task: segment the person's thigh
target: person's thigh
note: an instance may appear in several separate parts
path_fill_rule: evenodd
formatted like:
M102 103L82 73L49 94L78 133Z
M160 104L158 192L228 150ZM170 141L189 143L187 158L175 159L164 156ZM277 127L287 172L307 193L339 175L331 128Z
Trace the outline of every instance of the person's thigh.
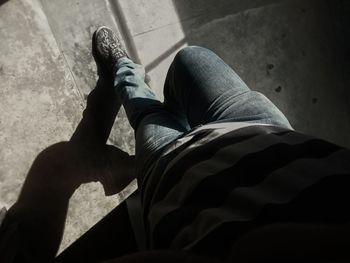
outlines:
M290 128L291 127L287 119L282 113L272 102L259 92L251 91L231 67L227 65L224 61L211 51L201 47L193 46L182 49L176 56L169 70L164 88L165 106L172 111L186 116L189 126L194 127L198 125L223 121L236 121L251 122L269 124Z

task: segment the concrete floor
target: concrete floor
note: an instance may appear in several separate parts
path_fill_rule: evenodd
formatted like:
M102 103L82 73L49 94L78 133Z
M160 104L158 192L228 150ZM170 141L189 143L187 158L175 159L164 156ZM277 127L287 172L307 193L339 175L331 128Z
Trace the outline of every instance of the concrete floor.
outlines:
M346 9L349 5L342 1L295 0L291 1L261 0L96 0L55 1L51 0L1 0L0 5L0 113L0 206L10 207L16 200L31 164L39 152L57 142L69 140L81 119L87 96L96 85L97 75L91 52L91 34L100 25L106 25L115 29L124 39L131 56L146 67L152 89L162 98L162 88L167 70L176 52L186 45L202 45L215 51L236 70L252 89L263 92L284 112L296 130L320 137L350 148L350 127L349 52L346 48L349 44ZM98 182L81 185L71 199L61 249L67 246L98 221L123 199L123 195L105 196L102 186ZM133 155L134 144L133 134L122 109L120 110L108 142Z

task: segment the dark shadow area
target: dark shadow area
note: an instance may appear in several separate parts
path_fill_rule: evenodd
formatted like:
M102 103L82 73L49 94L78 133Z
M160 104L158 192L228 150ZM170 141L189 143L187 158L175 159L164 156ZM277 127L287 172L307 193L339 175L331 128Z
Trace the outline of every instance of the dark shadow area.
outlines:
M113 89L113 80L107 77L99 70L100 78L95 89L89 95L83 117L76 130L68 142L61 142L51 146L40 153L35 160L27 176L17 201L9 210L4 221L2 237L0 241L0 251L6 251L6 255L0 253L0 262L50 262L55 258L62 238L70 198L78 187L84 183L100 181L103 186L107 195L114 194L124 189L134 178L134 157L113 146L106 145L109 135L120 106ZM121 222L120 227L115 226L108 230L100 227L95 227L102 230L96 240L102 243L95 245L93 250L86 254L95 253L95 257L91 257L91 261L84 262L94 262L98 256L104 255L103 260L112 254L105 252L109 249L114 253L118 253L118 246L120 251L125 252L121 245L122 241L111 244L117 239L130 241L127 245L133 244L134 240L131 234L131 227L127 223L127 213L125 203L106 218L104 222ZM103 248L103 252L97 253L99 248Z
M343 75L348 87L350 84L350 15L349 17L350 11L350 0L341 0L339 1L329 1L329 4L332 17L335 23L335 28L337 43L339 43L340 48L343 53L342 59L343 67Z
M85 262L83 263L98 262L114 258L136 252L137 250L137 245L129 218L128 208L125 201L123 202L87 232L64 251L56 258L55 262Z
M9 1L10 0L0 0L0 6Z
M193 26L199 27L216 19L224 17L229 14L232 14L244 11L248 9L255 8L276 2L282 1L284 0L269 0L247 1L242 0L234 2L229 0L211 1L191 0L193 1L173 0L174 6L176 7L179 18L182 23L183 28L186 35L190 35L189 31L191 31ZM185 38L177 42L169 49L147 65L145 67L146 73L152 70L156 67L170 55L175 51L186 43L191 44L190 38L185 37ZM124 21L122 25L127 24ZM134 42L131 46L135 46Z
M266 6L268 5L285 1L286 0L253 0L249 1L243 0L208 0L210 1L194 0L189 1L183 0L173 0L173 3L176 8L178 14L181 22L184 27L185 33L189 27L185 24L194 18L200 20L196 22L196 26L199 26L208 23L213 20L225 17L226 15L230 15L239 13L247 10Z
M350 81L349 9L350 1L345 0L337 1L324 0L320 1L312 0L254 0L250 1L240 0L190 0L173 0L188 45L198 45L211 49L236 71L251 89L261 92L276 104L287 117L296 130L345 146L350 148L350 103L350 92L348 88Z

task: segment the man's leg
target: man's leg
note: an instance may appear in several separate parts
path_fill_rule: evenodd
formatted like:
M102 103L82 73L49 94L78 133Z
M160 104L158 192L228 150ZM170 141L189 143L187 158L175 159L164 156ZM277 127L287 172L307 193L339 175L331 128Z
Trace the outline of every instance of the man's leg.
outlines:
M260 93L255 91L251 91L247 86L240 78L226 63L210 50L203 48L194 46L188 47L180 51L175 58L169 70L164 90L165 107L171 111L187 117L188 124L192 128L198 125L221 121L247 122L268 124L280 126L291 129L289 122L279 109L268 99Z
M155 95L144 81L145 76L145 72L143 67L134 63L128 58L121 58L116 65L117 70L115 76L115 89L126 111L130 124L135 129L136 145L136 159L138 174L143 173L152 162L159 154L165 146L183 134L187 129L183 126L180 118L166 110L161 102L157 99Z
M114 81L114 88L118 98L125 108L129 121L135 131L136 143L136 166L139 172L148 167L147 165L166 145L174 140L181 135L186 130L180 123L179 118L164 109L163 105L149 88L144 81L145 77L145 72L142 66L135 64L129 58L121 41L113 30L107 27L103 26L97 29L94 34L92 40L92 52L98 66L100 72L110 73Z

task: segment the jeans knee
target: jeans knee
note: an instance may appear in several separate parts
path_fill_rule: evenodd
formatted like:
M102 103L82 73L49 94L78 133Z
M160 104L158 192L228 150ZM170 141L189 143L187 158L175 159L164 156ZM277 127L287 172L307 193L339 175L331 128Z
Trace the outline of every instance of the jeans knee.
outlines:
M175 57L174 62L177 63L182 63L188 61L193 61L204 53L210 52L212 52L207 49L199 46L188 46L179 51Z

